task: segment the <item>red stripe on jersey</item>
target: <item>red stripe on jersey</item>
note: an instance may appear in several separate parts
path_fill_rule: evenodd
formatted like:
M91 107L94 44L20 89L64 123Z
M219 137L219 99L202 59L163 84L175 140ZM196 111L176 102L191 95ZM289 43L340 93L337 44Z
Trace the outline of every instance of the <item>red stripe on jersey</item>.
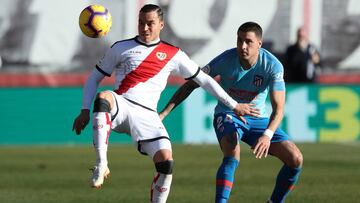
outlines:
M145 82L159 73L172 58L178 52L179 48L166 44L161 42L143 61L137 68L129 73L125 77L122 81L119 87L115 92L120 95L127 91L131 88L142 82Z

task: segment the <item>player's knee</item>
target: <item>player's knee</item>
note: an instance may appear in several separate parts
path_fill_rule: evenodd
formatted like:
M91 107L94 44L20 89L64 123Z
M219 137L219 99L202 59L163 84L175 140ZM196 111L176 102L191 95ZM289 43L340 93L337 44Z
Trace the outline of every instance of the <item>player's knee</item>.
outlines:
M303 163L303 156L301 152L298 152L294 154L293 153L291 161L288 165L291 167L296 168L302 167Z
M103 98L97 97L94 102L94 107L93 112L110 112L111 108L110 102L107 100Z
M238 142L238 137L236 133L232 133L234 134L230 134L223 137L221 141L221 148L225 156L232 156L238 158L240 155L240 146Z
M301 152L297 152L299 153L297 154L295 159L296 161L295 160L296 167L302 167L303 163L303 156Z
M164 161L155 163L155 166L158 173L167 174L172 174L172 173L174 162L173 160L168 160Z
M221 144L224 145L228 146L230 148L235 148L238 143L238 137L237 133L230 133L232 134L228 134L223 137L221 141Z

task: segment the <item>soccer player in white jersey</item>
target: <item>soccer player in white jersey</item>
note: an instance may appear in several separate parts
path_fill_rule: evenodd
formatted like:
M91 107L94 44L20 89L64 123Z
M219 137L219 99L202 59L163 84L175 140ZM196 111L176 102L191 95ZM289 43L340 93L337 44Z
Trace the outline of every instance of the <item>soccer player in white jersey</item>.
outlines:
M164 24L162 9L156 5L148 4L141 8L139 13L138 30L138 36L131 39L116 42L107 52L90 75L84 87L82 110L75 120L72 128L79 135L89 121L90 108L94 97L93 122L93 138L96 155L96 161L91 180L91 187L100 188L110 171L108 167L107 156L108 140L111 130L122 133L126 133L130 135L140 153L148 155L153 160L157 173L154 178L151 190L151 202L161 203L166 202L169 192L172 179L173 159L169 136L157 112L157 104L161 93L166 85L168 76L172 72L176 72L185 78L192 79L217 98L226 106L234 111L239 116L247 114L255 116L259 113L257 109L248 104L239 104L228 95L211 77L206 74L182 51L176 47L161 41L159 37ZM95 96L100 81L106 76L110 76L114 71L116 79L114 91L102 91Z
M215 203L226 203L229 199L234 180L234 174L240 160L240 148L239 139L252 147L255 157L260 159L270 154L280 159L284 164L277 176L276 183L272 194L268 202L272 202L277 203L284 202L286 197L294 187L300 174L303 161L302 154L295 144L289 140L289 135L284 132L279 126L283 117L285 101L285 84L283 78L283 67L276 57L266 50L261 48L262 42L262 28L256 22L248 22L241 25L237 32L237 47L227 50L213 59L203 70L213 77L220 76L220 84L238 103L245 103L254 104L256 108L260 110L260 117L254 117L250 115L244 117L236 115L232 110L220 103L219 102L215 109L213 125L224 157L216 175L216 188ZM190 80L181 87L179 89L170 100L168 104L160 114L162 119L176 106L188 96L198 85L194 82ZM265 101L269 93L272 106L272 112L269 118L265 112Z

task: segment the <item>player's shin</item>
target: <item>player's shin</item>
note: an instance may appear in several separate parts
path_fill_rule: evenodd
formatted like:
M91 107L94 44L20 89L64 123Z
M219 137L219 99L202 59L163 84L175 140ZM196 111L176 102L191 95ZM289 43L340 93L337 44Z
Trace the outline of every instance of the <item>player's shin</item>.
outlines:
M111 129L111 124L110 107L109 103L104 99L96 99L94 104L93 121L93 142L96 153L96 165L100 165L107 166L107 155L108 141Z
M281 203L285 202L285 199L288 194L294 189L295 185L296 184L301 171L301 168L292 168L285 165L281 168L276 180L276 184L273 192L271 196L271 201L274 203Z
M161 162L155 163L156 169L157 169L157 173L154 178L151 188L151 194L150 199L152 203L165 203L167 200L170 190L172 180L172 176L173 160L169 160Z
M218 170L216 178L216 193L215 202L218 203L225 203L228 201L233 184L234 180L234 175L235 171L238 166L238 160L233 157L224 157L223 161L221 165Z

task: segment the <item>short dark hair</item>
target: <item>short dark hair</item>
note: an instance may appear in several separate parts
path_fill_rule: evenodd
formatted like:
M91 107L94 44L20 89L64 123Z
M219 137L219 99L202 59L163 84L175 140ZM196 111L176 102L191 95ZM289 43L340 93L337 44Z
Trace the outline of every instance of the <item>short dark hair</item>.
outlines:
M238 29L237 33L242 32L254 32L256 36L260 39L262 39L262 33L263 33L262 29L260 25L254 22L247 22L243 24L238 28Z
M140 13L146 13L154 11L156 11L158 15L160 20L163 20L163 12L161 8L162 7L157 6L159 5L150 4L146 4L140 9Z

